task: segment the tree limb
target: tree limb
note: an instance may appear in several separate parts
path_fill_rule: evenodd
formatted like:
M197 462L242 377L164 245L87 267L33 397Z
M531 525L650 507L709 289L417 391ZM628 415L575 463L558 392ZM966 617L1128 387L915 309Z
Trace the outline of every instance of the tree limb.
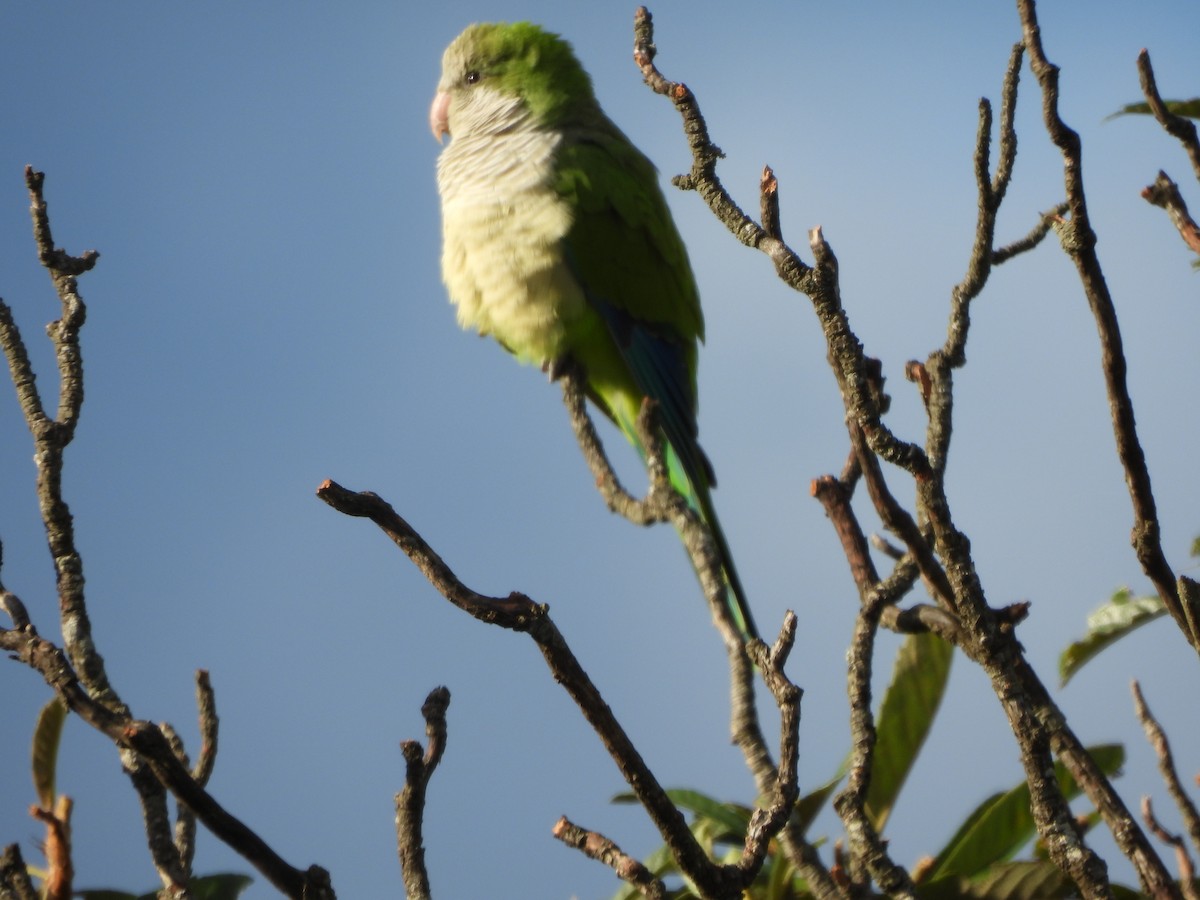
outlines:
M426 723L427 748L423 751L418 741L409 740L402 742L401 747L406 763L406 775L404 788L395 795L396 825L399 859L408 900L430 900L430 886L424 856L423 833L423 816L427 786L444 753L447 735L446 711L450 701L450 691L444 687L437 687L427 696L421 711Z
M1096 235L1091 225L1082 180L1081 144L1078 134L1066 125L1058 112L1059 69L1047 59L1042 44L1034 0L1016 0L1032 69L1042 89L1044 123L1049 136L1062 153L1066 199L1070 217L1059 228L1064 247L1074 263L1099 332L1103 371L1118 455L1122 464L1134 511L1132 544L1143 569L1192 647L1200 651L1200 635L1193 632L1182 609L1174 575L1162 549L1159 522L1146 459L1138 438L1132 401L1127 387L1127 369L1115 307L1095 251Z
M1159 92L1148 50L1142 49L1138 55L1137 62L1140 84L1152 113L1161 126L1171 135L1180 141L1191 162L1195 177L1200 181L1200 142L1194 122L1187 118L1170 112L1163 101Z

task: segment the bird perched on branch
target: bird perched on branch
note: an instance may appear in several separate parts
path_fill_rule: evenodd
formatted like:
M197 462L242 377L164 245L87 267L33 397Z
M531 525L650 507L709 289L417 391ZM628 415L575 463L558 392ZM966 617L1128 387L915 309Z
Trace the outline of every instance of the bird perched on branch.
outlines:
M437 180L443 215L442 274L461 326L493 337L519 360L543 367L552 377L570 363L583 371L589 396L646 458L635 423L645 397L657 402L669 480L712 531L726 582L727 605L744 639L757 634L710 496L715 479L697 438L697 349L704 327L697 289L685 249L659 187L655 168L601 110L588 77L567 42L531 23L471 24L447 48L429 120L436 139L452 138L438 159Z

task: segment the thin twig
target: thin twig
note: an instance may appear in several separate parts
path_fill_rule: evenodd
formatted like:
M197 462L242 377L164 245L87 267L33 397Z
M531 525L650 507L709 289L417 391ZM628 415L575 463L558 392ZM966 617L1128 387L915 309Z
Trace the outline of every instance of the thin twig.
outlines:
M748 828L741 858L739 864L746 876L746 884L750 883L762 867L771 842L785 825L799 796L798 777L800 705L803 691L786 677L784 669L796 638L797 617L789 610L775 644L769 647L759 640L750 642L747 652L759 670L779 709L781 718L779 764L766 807L755 810Z
M609 509L638 526L669 521L670 515L665 499L671 493L662 462L661 438L654 428L647 429L653 442L647 449L647 465L650 472L650 490L645 499L637 499L622 486L606 454L586 407L586 386L582 375L569 361L560 369L559 378L563 393L563 398L575 436L601 495Z
M41 847L48 866L43 880L42 900L70 900L73 894L74 869L72 860L70 819L73 801L67 796L59 794L52 810L34 806L30 808L30 815L46 825L46 839Z
M1059 229L1064 247L1074 262L1099 332L1103 370L1118 456L1122 464L1135 515L1131 541L1141 565L1192 647L1200 650L1200 635L1192 632L1181 607L1175 577L1163 551L1157 511L1145 456L1138 437L1133 407L1127 384L1127 369L1115 307L1095 250L1096 236L1091 224L1084 191L1079 135L1065 124L1059 113L1059 68L1048 61L1042 44L1034 0L1016 0L1032 69L1042 89L1044 124L1051 139L1062 153L1065 191L1070 217Z
M152 770L158 783L166 787L182 802L191 808L211 832L238 852L261 872L267 880L288 897L303 900L334 896L326 874L316 866L304 871L291 867L249 828L229 813L197 783L176 756L165 736L156 725L117 714L91 697L79 680L62 650L39 636L31 623L20 629L0 629L0 650L11 653L21 662L36 670L79 717L112 740L120 749L133 753Z
M1168 832L1155 816L1150 796L1143 796L1141 806L1143 819L1150 831L1161 841L1174 849L1179 873L1180 888L1185 900L1200 900L1194 881L1194 867L1183 836Z
M1148 51L1144 49L1138 54L1137 63L1140 83L1153 115L1166 131L1181 142L1191 162L1195 176L1200 182L1200 141L1195 124L1189 118L1169 112L1159 92Z
M44 174L26 166L25 178L38 257L51 279L60 303L61 316L45 329L55 349L59 378L59 397L54 419L48 416L37 389L27 352L8 307L0 300L0 344L5 352L25 420L34 440L37 471L36 493L56 576L63 647L88 694L121 718L132 715L109 681L102 658L94 644L84 590L83 563L75 543L72 516L62 492L63 454L72 440L84 400L84 376L79 333L86 321L86 307L78 290L77 277L93 269L100 254L91 250L75 258L54 244L44 192ZM133 754L122 753L122 763L138 795L152 858L166 889L181 900L187 897L186 876L169 835L169 818L162 790Z
M7 900L10 891L13 900L40 900L39 895L32 883L18 845L14 843L5 847L0 853L0 894Z
M915 898L915 888L907 871L892 860L866 809L876 737L873 715L871 711L871 675L874 640L878 629L880 613L890 598L881 593L870 598L860 609L849 653L849 679L852 753L847 786L835 797L834 805L845 826L851 845L853 860L861 862L879 887L891 897Z
M1171 797L1180 812L1193 846L1200 852L1200 811L1185 790L1179 777L1166 733L1147 705L1138 682L1134 680L1131 685L1135 710L1148 740L1156 756L1160 773Z
M870 452L908 471L915 479L923 522L914 524L922 535L928 528L947 581L935 585L935 596L950 601L969 637L963 647L987 672L1011 719L1034 801L1034 818L1055 862L1074 879L1086 896L1107 896L1110 890L1103 861L1082 841L1074 826L1071 811L1052 773L1051 746L1060 750L1116 831L1124 828L1125 847L1140 855L1145 850L1144 835L1078 743L1027 664L1012 634L1012 617L989 608L973 564L968 539L954 526L940 474L922 448L894 436L881 421L881 411L868 377L865 354L850 327L840 297L837 260L819 227L808 233L814 266L801 263L795 253L747 218L730 199L714 173L719 153L711 142L693 95L686 87L666 80L653 65L655 51L649 15L639 10L636 28L635 57L650 88L669 97L684 120L684 129L693 153L692 173L675 181L681 187L697 190L715 214L738 239L769 254L784 282L809 296L825 334L828 354L847 410L847 420L859 428ZM935 385L930 395L931 419L940 418L939 402L949 409L948 378L941 398ZM948 433L934 437L930 452L942 465ZM1003 158L997 181L986 180L990 204L1003 186ZM1153 851L1138 858L1139 871L1155 867ZM989 241L976 243L987 248L976 265L987 267L993 250ZM953 333L947 341L951 352L962 343ZM1006 92L1015 95L1015 76L1006 80ZM976 171L987 172L986 156L980 156Z
M664 900L667 896L666 888L662 881L654 876L641 862L623 852L619 846L602 834L584 829L573 823L565 817L561 817L552 829L553 836L567 845L581 851L587 856L608 866L622 880L638 890L648 900Z
M1169 217L1187 246L1194 252L1200 254L1200 228L1190 214L1176 183L1160 170L1154 183L1143 189L1140 195L1151 204L1165 209Z
M38 501L56 571L64 646L84 684L101 701L117 711L128 711L109 684L102 659L92 642L90 621L84 599L83 565L75 546L72 517L61 491L63 452L72 439L83 401L83 369L78 335L86 319L86 308L77 287L77 276L93 268L100 254L92 250L75 258L54 245L44 193L44 174L27 167L25 173L38 256L53 282L61 307L61 317L46 328L58 356L60 387L56 417L52 419L45 412L25 346L7 305L0 301L0 343L7 358L24 417L35 442Z
M200 749L196 762L191 767L191 775L200 786L206 786L215 766L219 724L215 704L215 696L207 670L198 670L195 677L199 727L201 740ZM195 852L196 816L186 805L180 805L176 817L174 840L184 871L190 875ZM183 765L188 766L187 757L180 740L177 755ZM160 726L170 740L173 730L168 733L168 727L165 723Z
M0 588L0 603L12 621L13 628L0 628L0 647L40 673L72 711L115 743L138 797L153 861L167 891L180 900L189 897L187 866L172 837L164 787L196 815L211 832L241 854L286 896L311 900L334 897L327 873L315 866L305 872L291 867L254 833L217 803L187 769L161 728L135 718L108 681L102 658L92 642L90 621L84 597L83 564L75 545L71 514L62 494L63 451L72 439L82 405L84 382L79 337L87 312L78 290L77 277L93 268L99 255L91 250L75 258L54 245L44 193L44 175L27 167L25 176L38 255L53 283L61 305L61 317L46 328L57 354L60 384L56 418L46 415L26 349L9 307L0 299L0 346L6 357L24 417L34 439L38 500L57 577L63 648L40 637L17 596ZM206 730L202 708L202 734L215 740L215 714Z
M323 501L344 514L369 518L403 550L444 598L479 620L519 632L528 632L538 646L556 682L563 686L587 719L672 852L680 869L706 897L736 896L743 887L743 873L736 867L720 865L710 861L688 826L681 812L675 807L551 619L547 606L536 604L525 595L514 592L505 598L487 597L468 588L414 529L377 495L369 492L354 493L328 480L316 492Z
M1007 245L993 250L991 260L993 266L1001 265L1014 257L1037 247L1050 232L1054 224L1064 216L1068 210L1068 205L1064 202L1059 204L1049 211L1041 215L1038 222L1026 235Z
M405 785L395 796L397 842L402 874L408 900L429 900L430 889L423 842L423 818L427 786L444 753L447 735L446 711L450 701L450 691L444 686L433 689L426 698L421 711L426 723L427 747L423 750L418 741L410 740L402 742L401 747L406 763Z
M772 238L778 241L783 242L780 212L780 202L777 178L770 166L764 166L760 184L760 217L763 230Z
M1001 122L999 130L999 158L994 176L990 171L992 107L986 98L980 100L975 149L973 157L977 197L977 213L974 240L963 279L952 289L949 321L944 346L929 355L924 367L927 383L922 395L929 414L925 443L932 468L939 473L945 470L952 432L953 394L953 370L966 364L965 350L969 334L971 304L983 290L991 273L997 216L1011 180L1017 147L1017 137L1013 126L1017 102L1020 66L1023 58L1023 47L1017 43L1010 53L1001 91Z
M640 500L627 493L613 471L587 411L582 376L570 366L561 372L563 395L577 439L597 485L608 506L637 525L669 520L675 525L694 566L727 651L730 669L731 699L731 731L733 742L741 749L761 795L778 795L794 777L794 771L775 767L761 729L754 692L754 670L742 639L724 601L726 588L711 531L671 487L664 464L662 441L654 404L645 403L636 426L646 452L649 486L646 497ZM749 846L740 865L750 879L761 865L766 844ZM768 825L757 826L753 833L774 836L786 821L786 816L778 823L768 816ZM790 745L785 738L793 720L781 704L781 726L785 751ZM797 844L803 841L802 835L791 833L790 838ZM811 862L816 852L797 854ZM773 690L778 704L785 703L783 695ZM814 881L820 881L820 873L813 873ZM798 728L798 706L795 721Z

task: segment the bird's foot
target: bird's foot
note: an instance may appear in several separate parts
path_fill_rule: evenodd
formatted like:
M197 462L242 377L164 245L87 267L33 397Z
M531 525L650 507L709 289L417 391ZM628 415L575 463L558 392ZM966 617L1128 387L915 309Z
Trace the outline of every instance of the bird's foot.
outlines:
M542 371L547 374L549 381L554 382L558 380L574 367L574 362L569 356L564 355L556 358L544 361L542 365Z

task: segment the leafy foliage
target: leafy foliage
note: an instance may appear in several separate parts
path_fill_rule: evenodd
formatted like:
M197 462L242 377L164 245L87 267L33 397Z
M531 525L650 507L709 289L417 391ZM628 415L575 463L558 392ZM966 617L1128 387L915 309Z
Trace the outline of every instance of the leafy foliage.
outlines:
M1163 615L1166 609L1158 596L1135 597L1128 588L1121 588L1113 594L1112 598L1087 618L1087 634L1081 639L1072 643L1060 656L1059 665L1060 683L1065 685L1082 666L1111 644L1150 621Z
M69 712L67 705L56 695L40 710L32 741L31 765L34 785L41 809L50 810L60 807L56 786L56 770L63 728ZM188 884L191 897L195 900L236 900L254 880L248 876L231 872L191 878ZM72 895L86 900L156 900L160 892L156 889L140 894L108 889L78 890ZM31 875L44 879L46 875L45 871L29 868Z
M1028 784L1024 780L1009 790L991 796L969 814L959 829L923 874L925 881L976 879L984 876L1001 863L1008 863L1021 848L1034 838L1037 829L1032 816ZM1124 748L1119 744L1090 747L1089 752L1102 770L1109 776L1117 774L1125 760ZM1065 796L1073 800L1082 790L1061 764L1056 762L1055 775Z
M57 794L56 787L56 767L62 732L68 711L65 703L56 695L40 711L33 735L31 759L33 781L40 806L47 811L54 808Z
M912 868L920 898L977 898L981 900L1051 900L1075 896L1076 886L1042 853L1023 861L1014 857L1036 837L1027 782L1023 780L1008 790L996 793L971 810L939 854ZM930 731L948 680L954 648L933 634L907 636L897 653L892 675L876 716L877 739L867 810L881 831L897 801L904 783ZM668 792L675 805L692 814L691 831L714 858L732 862L740 852L753 810L741 804L721 802L695 790L677 789ZM758 877L745 895L752 900L804 900L813 896L805 881L774 843ZM846 771L845 762L831 780L800 799L792 813L792 823L805 832L828 803ZM669 852L662 846L643 862L659 879L680 879L667 895L674 900L685 900L697 896L682 879ZM1118 774L1126 758L1122 745L1112 744L1088 748L1100 768L1110 777ZM1068 799L1078 798L1082 790L1062 765L1056 763L1055 776ZM639 895L627 884L614 895L614 900L631 900ZM1096 813L1079 820L1085 830L1098 820ZM615 797L613 802L637 802L631 793ZM1116 896L1135 896L1133 892L1114 886Z
M1192 119L1200 119L1200 98L1193 98L1188 100L1165 100L1164 104L1170 113ZM1111 119L1126 115L1153 115L1147 102L1137 102L1126 105L1106 118Z
M876 724L877 738L874 767L868 792L867 809L876 829L883 829L903 785L933 724L948 682L953 646L932 634L909 635L902 644L896 656L892 678L882 701Z

